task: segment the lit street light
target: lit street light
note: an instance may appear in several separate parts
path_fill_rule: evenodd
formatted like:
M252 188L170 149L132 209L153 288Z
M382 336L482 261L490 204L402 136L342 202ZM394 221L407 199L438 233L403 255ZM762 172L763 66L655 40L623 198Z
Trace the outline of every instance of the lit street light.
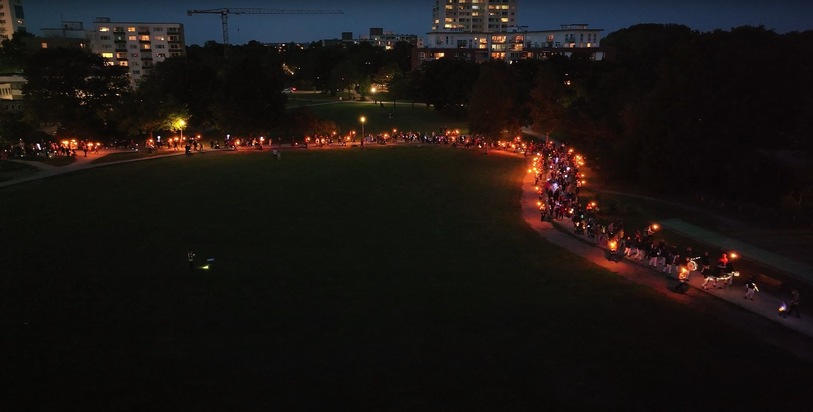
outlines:
M175 122L176 124L176 130L177 128L180 132L180 140L183 141L183 129L184 129L186 125L186 121L183 119L179 119Z
M364 130L366 119L363 115L360 119L362 132L361 141L361 146L363 147L364 144L365 134Z

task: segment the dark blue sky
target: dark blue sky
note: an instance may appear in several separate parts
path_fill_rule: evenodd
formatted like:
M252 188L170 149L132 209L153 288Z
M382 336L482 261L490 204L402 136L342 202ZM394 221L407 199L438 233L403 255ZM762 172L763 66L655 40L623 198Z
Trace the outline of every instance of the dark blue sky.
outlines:
M370 27L378 27L401 34L425 34L431 27L433 0L139 0L123 2L105 0L24 0L28 29L38 35L41 28L59 27L61 20L84 22L88 29L96 16L110 17L114 21L180 22L185 25L188 44L201 44L209 40L222 41L220 15L201 15L187 16L186 9L209 9L227 7L255 7L281 9L342 9L345 15L232 15L229 19L231 44L242 44L252 40L264 42L300 42L339 37L344 30L357 34L367 34ZM558 28L560 24L587 23L593 28L606 29L605 34L638 23L679 23L701 31L724 30L743 25L763 25L780 33L813 29L813 1L805 0L617 0L584 0L571 2L559 0L519 0L519 24L538 30Z

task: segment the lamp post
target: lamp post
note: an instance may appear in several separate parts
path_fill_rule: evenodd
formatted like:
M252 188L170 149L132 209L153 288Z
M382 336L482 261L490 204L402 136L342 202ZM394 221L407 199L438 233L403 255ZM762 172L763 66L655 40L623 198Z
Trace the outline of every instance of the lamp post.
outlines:
M360 120L362 132L361 141L361 146L363 147L364 144L365 134L364 130L366 119L363 115L362 117L361 115Z
M186 124L185 120L181 119L178 122L180 133L180 138L182 142L183 140L183 129L185 128Z

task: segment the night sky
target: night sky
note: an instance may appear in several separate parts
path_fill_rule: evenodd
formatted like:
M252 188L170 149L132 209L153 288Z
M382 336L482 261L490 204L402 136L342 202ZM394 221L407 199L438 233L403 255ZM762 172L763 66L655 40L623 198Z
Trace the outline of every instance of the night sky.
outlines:
M315 40L337 38L345 31L353 32L355 36L368 33L370 27L378 27L400 34L417 34L423 36L431 29L433 0L168 0L139 0L124 2L104 0L24 0L28 30L39 36L41 28L59 27L62 20L84 22L86 28L91 28L93 19L98 16L110 17L113 21L176 22L185 24L187 44L202 44L209 40L222 41L220 15L199 14L187 16L186 9L211 9L229 7L288 9L341 9L345 15L231 15L229 19L231 44L243 44L251 40L266 42L307 42ZM548 0L520 0L518 23L532 30L556 29L562 24L587 23L592 28L605 29L605 34L640 23L680 23L700 31L725 30L742 25L763 26L781 33L813 29L813 1L792 0L686 0L678 2L671 0L585 0L572 2Z

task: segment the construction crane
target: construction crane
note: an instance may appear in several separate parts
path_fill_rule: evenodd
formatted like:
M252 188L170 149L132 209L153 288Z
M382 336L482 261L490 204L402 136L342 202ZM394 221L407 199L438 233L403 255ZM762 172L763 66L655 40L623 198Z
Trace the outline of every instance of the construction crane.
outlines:
M340 10L295 10L275 9L253 8L217 8L219 9L196 10L187 10L188 17L194 14L221 14L224 50L227 50L229 45L228 22L228 14L292 14L296 15L313 14L345 14Z

